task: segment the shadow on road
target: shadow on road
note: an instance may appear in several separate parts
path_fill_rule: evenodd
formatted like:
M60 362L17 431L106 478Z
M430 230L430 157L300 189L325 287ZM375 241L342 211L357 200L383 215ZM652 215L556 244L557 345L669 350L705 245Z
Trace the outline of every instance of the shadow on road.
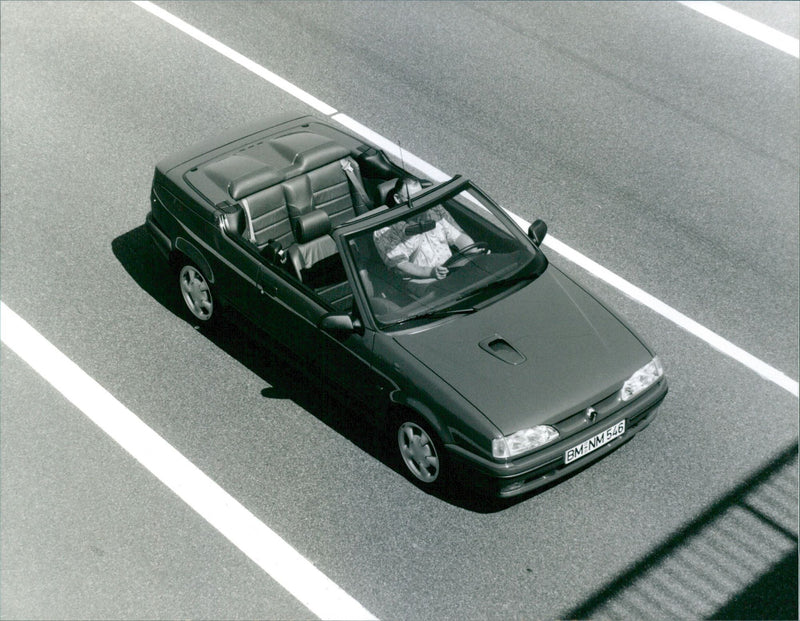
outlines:
M651 619L678 618L733 619L798 619L798 532L797 527L798 447L795 443L687 525L585 602L563 614L561 618L578 619L597 617Z

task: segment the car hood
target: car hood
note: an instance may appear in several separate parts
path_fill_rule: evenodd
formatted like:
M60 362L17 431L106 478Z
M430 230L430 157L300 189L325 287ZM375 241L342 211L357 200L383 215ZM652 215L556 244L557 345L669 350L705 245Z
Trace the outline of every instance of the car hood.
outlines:
M651 360L651 354L632 332L595 299L551 265L543 274L520 290L472 314L455 316L413 332L395 335L396 342L456 390L477 408L506 435L530 426L555 423L611 394L635 371Z

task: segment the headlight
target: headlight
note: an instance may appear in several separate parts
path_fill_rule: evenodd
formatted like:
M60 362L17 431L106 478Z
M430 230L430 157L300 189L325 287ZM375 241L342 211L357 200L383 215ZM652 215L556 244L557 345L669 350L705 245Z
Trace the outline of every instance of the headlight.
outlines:
M503 438L495 438L492 442L492 450L494 458L506 458L515 456L529 451L555 440L559 435L558 431L553 427L546 425L539 426L519 431Z
M649 387L663 376L663 367L659 358L656 356L652 361L637 371L624 383L620 392L620 397L622 401L628 401Z

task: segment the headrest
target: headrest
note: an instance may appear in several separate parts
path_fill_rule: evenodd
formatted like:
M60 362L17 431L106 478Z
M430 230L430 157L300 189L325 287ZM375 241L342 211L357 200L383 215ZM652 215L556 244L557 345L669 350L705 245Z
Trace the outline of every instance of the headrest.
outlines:
M324 209L317 209L300 216L295 220L295 233L299 243L305 243L329 233L331 229L330 219L327 213Z
M242 236L245 234L247 227L247 221L242 207L238 204L234 205L225 205L223 209L223 222L227 231L231 234Z
M304 173L341 159L349 155L349 150L343 146L330 142L312 148L297 154L294 160L294 167L297 173Z
M396 184L398 179L393 179L381 182L377 187L379 198L377 205L388 205L388 201L389 195L393 193Z
M235 200L239 199L276 184L284 180L283 173L272 168L265 167L242 176L234 180L229 184L228 189L230 196Z

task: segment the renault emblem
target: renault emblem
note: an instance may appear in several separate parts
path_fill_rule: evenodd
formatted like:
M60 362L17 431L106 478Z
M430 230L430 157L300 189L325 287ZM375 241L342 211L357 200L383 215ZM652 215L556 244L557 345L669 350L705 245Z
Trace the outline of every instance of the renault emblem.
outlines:
M589 423L593 423L596 419L597 415L597 411L592 407L588 407L585 411L585 415L587 420Z

